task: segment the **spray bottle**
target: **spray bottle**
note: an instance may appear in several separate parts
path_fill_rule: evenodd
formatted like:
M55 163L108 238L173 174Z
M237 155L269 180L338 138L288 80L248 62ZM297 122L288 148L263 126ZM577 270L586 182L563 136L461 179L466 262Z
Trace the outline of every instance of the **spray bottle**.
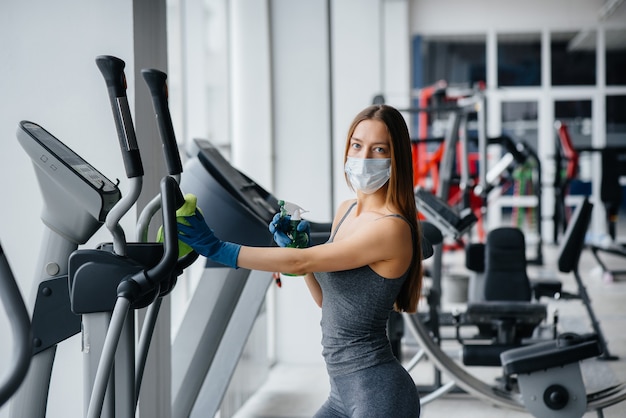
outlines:
M291 243L286 247L297 248L306 248L309 244L309 237L307 233L303 231L298 231L297 228L301 221L301 215L307 211L295 204L281 200L278 201L280 212L281 223L286 222L289 218L289 227L284 229L285 234L291 239ZM294 276L296 275L285 273L277 273L273 276L278 287L282 286L280 278L280 274L284 274L286 276Z
M294 248L306 248L309 244L309 237L307 233L302 231L298 231L297 228L301 221L302 214L307 212L306 210L293 203L281 200L278 202L280 209L281 218L288 216L290 216L290 224L288 230L284 231L291 240L292 242L287 246Z

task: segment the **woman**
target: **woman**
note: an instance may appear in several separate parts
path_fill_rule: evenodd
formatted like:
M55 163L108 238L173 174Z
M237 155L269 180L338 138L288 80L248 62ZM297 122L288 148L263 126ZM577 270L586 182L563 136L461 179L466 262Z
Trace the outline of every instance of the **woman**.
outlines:
M332 226L331 237L327 243L303 249L251 247L219 241L198 213L189 219L190 226L179 224L179 238L198 252L213 260L232 267L305 275L305 281L315 301L322 309L322 346L331 385L331 395L314 417L419 417L420 410L419 399L413 380L393 355L385 330L390 311L416 312L422 281L421 232L417 217L412 181L413 177L409 133L403 117L396 109L385 105L374 105L363 110L356 116L349 129L344 156L346 179L357 195L356 199L343 202L339 207Z

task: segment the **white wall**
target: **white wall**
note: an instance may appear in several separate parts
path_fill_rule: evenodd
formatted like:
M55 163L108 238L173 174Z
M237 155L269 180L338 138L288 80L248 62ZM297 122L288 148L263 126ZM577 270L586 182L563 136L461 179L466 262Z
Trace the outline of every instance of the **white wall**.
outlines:
M30 162L15 138L18 121L26 119L38 123L64 142L111 179L120 178L124 187L124 177L114 125L104 82L95 64L96 56L106 54L127 57L132 57L132 15L129 3L119 0L97 5L88 5L78 0L63 0L52 3L45 1L24 2L15 0L0 4L0 43L4 55L2 72L3 110L0 114L0 174L5 198L0 206L0 236L13 268L23 290L28 290L39 245L38 239L43 228L39 220L41 205L38 188ZM133 102L134 79L129 77L129 102ZM132 60L127 67L127 73L133 74Z
M230 3L230 38L231 102L232 164L254 179L259 184L270 188L273 184L272 171L272 136L270 44L268 3L251 0L235 0Z

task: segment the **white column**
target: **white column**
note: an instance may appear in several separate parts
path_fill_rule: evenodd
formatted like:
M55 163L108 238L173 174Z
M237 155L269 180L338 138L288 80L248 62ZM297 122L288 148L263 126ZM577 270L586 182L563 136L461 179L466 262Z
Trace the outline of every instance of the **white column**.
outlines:
M393 100L393 104L398 107L409 107L411 95L411 43L409 1L405 0L381 1L381 4L381 70L381 93Z
M541 33L541 78L542 82L540 99L538 105L538 131L537 154L541 163L542 179L542 206L541 210L542 216L542 233L544 242L552 242L555 226L551 216L554 214L555 196L555 191L552 185L555 173L554 158L555 145L554 110L554 99L550 93L551 87L551 42L550 31L544 27Z
M332 184L331 161L331 117L329 51L329 30L327 0L272 0L271 5L271 32L272 68L274 193L277 198L296 203L310 212L304 216L312 221L331 222L334 207L331 197ZM270 290L275 304L274 319L270 326L274 325L276 329L275 354L278 361L290 363L318 363L322 361L321 354L320 309L316 306L301 278L284 277L282 289L277 289L274 285Z
M231 105L232 164L242 170L258 183L269 189L273 187L272 165L273 161L272 130L272 108L271 61L269 15L267 2L254 0L235 0L230 3L230 41Z
M596 83L597 88L592 99L592 141L591 146L598 149L604 148L606 144L606 72L605 49L606 45L605 36L605 30L603 26L599 26L597 30L596 43ZM592 217L590 228L595 234L599 234L608 233L606 219L606 212L603 204L601 200L602 158L600 153L596 152L591 155L592 161L591 169L592 183L592 200L595 204Z

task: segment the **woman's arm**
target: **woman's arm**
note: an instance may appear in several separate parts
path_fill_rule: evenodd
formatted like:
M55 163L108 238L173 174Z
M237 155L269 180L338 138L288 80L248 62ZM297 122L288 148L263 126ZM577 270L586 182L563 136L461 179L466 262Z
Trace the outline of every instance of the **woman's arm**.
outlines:
M186 219L189 225L179 224L179 239L192 247L199 253L212 260L231 267L241 267L249 269L273 272L277 271L299 275L315 272L346 270L372 264L376 272L384 277L396 278L404 272L411 260L411 245L406 245L410 240L410 230L404 221L389 217L378 218L339 240L303 249L283 247L250 247L219 240L199 213ZM335 229L340 215L346 210L340 210L333 224ZM384 265L385 269L378 269Z
M319 284L315 278L313 273L307 273L305 276L305 281L308 288L316 304L320 307L322 306L322 292L321 288Z
M405 222L399 219L391 218L384 218L379 221L368 224L367 228L363 228L339 240L302 249L278 247L257 247L241 246L236 262L237 266L252 270L275 271L298 275L304 275L311 272L323 272L345 270L356 268L375 263L383 263L391 267L398 264L397 271L376 271L384 277L394 278L399 276L406 270L411 259L411 249L410 244L411 236L409 228Z

